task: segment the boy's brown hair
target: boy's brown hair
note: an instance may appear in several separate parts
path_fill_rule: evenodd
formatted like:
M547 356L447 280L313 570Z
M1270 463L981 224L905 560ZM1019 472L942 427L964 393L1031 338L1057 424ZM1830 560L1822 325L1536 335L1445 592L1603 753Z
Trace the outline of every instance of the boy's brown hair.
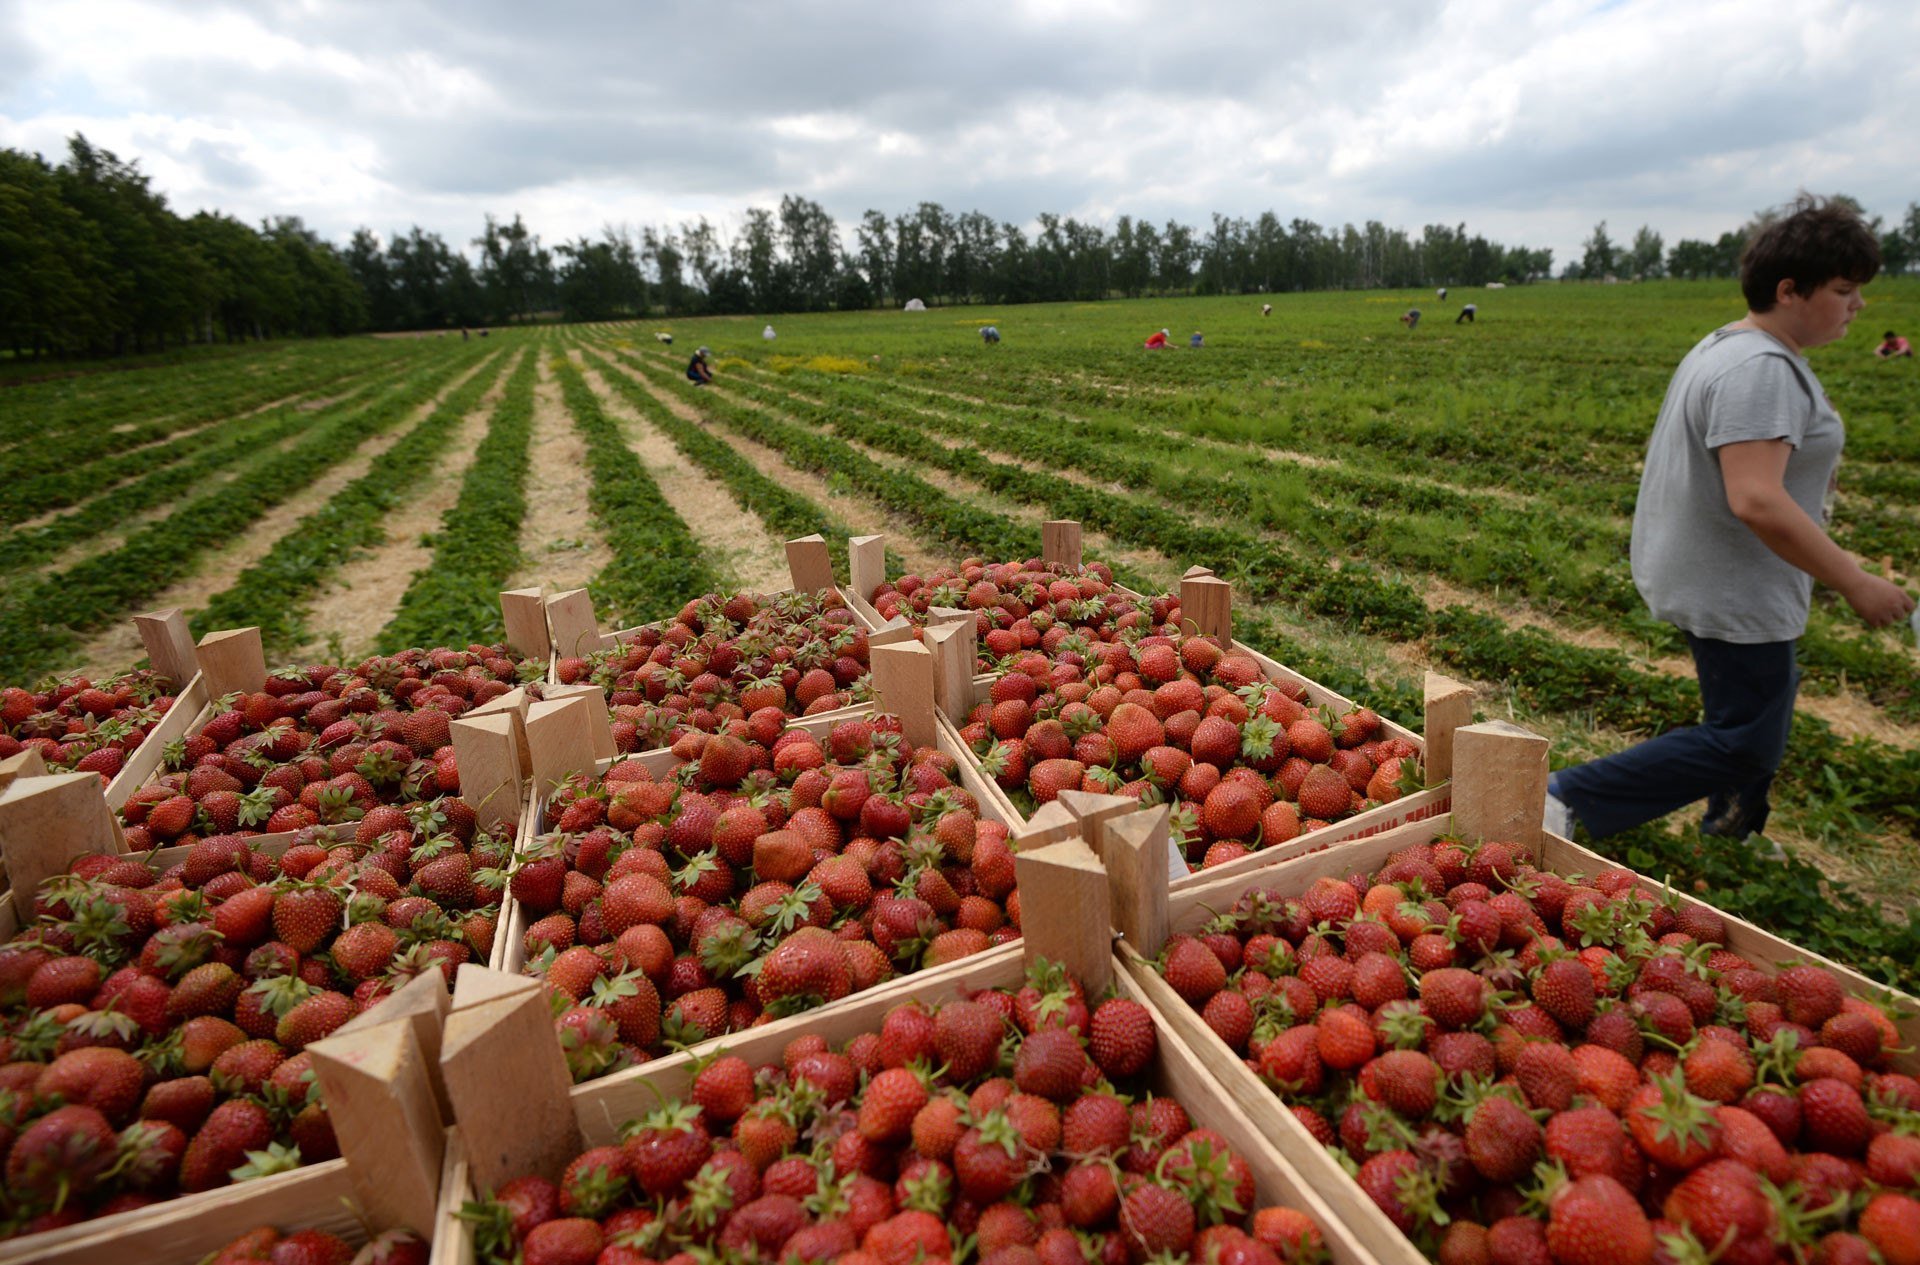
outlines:
M1879 243L1853 206L1837 199L1822 199L1803 193L1781 214L1760 228L1750 240L1740 260L1741 289L1751 312L1764 313L1776 306L1779 282L1791 279L1796 295L1807 296L1837 277L1863 284L1875 277L1881 265Z

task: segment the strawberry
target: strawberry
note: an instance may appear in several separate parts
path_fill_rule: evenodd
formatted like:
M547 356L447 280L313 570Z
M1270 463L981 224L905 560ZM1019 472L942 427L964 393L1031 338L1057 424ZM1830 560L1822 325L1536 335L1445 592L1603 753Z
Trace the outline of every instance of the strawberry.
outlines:
M1920 1199L1894 1192L1882 1192L1871 1196L1859 1217L1858 1232L1877 1250L1887 1265L1920 1265Z
M894 1067L882 1071L869 1082L859 1105L856 1124L859 1134L870 1141L883 1144L900 1142L910 1136L913 1120L930 1097L925 1086L914 1072L904 1067Z
M246 1151L265 1149L273 1139L272 1120L262 1106L248 1099L232 1099L217 1106L189 1144L181 1162L179 1184L182 1191L195 1192L229 1184L231 1170L243 1164Z
M322 991L298 1003L281 1018L276 1029L276 1038L283 1046L296 1051L311 1043L322 1039L354 1017L357 1009L351 999L337 992Z
M629 1171L637 1185L651 1197L661 1198L676 1195L703 1165L711 1151L711 1140L700 1120L698 1109L690 1106L678 1105L661 1109L643 1118L623 1145Z
M1496 1094L1483 1099L1468 1120L1465 1136L1467 1157L1476 1171L1491 1181L1509 1183L1517 1181L1530 1172L1543 1143L1541 1128L1526 1111L1504 1096Z
M998 1011L975 1002L955 1001L942 1006L935 1016L934 1040L948 1080L957 1084L970 1083L988 1072L998 1063L1000 1044L1005 1031L1005 1025Z
M302 955L310 953L331 934L339 923L343 908L340 897L331 889L319 884L300 883L285 889L274 901L272 920L277 938Z
M42 1071L34 1085L34 1096L44 1104L54 1103L95 1108L115 1126L131 1120L146 1088L144 1070L139 1060L124 1050L105 1047L87 1047L63 1053Z
M1103 1003L1092 1013L1089 1032L1089 1048L1094 1061L1109 1079L1119 1080L1141 1073L1151 1063L1157 1050L1157 1037L1150 1013L1138 1002L1124 998L1114 998Z
M1149 1183L1136 1186L1122 1201L1119 1223L1129 1250L1136 1258L1165 1253L1184 1257L1192 1243L1196 1228L1196 1215L1193 1207L1184 1196L1166 1187Z
M50 1207L71 1196L82 1197L90 1193L116 1160L118 1139L108 1120L95 1108L77 1105L59 1107L27 1125L16 1137L6 1158L5 1178L10 1194Z
M1870 1123L1864 1103L1858 1091L1846 1082L1831 1078L1816 1078L1801 1085L1800 1102L1802 1117L1802 1140L1807 1148L1842 1156L1859 1156L1866 1146Z
M1167 948L1163 973L1169 985L1191 1006L1202 1007L1211 996L1226 985L1226 971L1218 957L1202 943L1188 936L1170 942Z
M1655 1242L1652 1227L1634 1197L1610 1175L1581 1176L1559 1189L1552 1197L1545 1240L1555 1265L1645 1265L1654 1259Z
M593 1265L600 1256L604 1244L600 1225L592 1219L581 1217L563 1217L543 1222L530 1230L521 1246L520 1257L524 1265Z
M1089 1062L1078 1037L1072 1030L1061 1028L1043 1028L1028 1035L1021 1044L1015 1059L1013 1079L1017 1089L1059 1102L1066 1102L1079 1095Z

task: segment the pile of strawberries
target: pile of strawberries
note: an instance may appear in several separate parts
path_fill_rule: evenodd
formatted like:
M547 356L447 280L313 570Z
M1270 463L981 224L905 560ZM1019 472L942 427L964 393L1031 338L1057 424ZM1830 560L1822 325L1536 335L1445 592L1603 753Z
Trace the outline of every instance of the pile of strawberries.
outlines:
M88 855L36 894L33 922L0 950L0 1236L42 1231L338 1155L338 1147L304 1050L417 975L439 969L450 984L458 963L489 959L512 838L480 832L465 802L446 799L368 809L352 841L299 842L276 858L232 833L200 839L163 873L128 855Z
M561 685L589 681L606 691L616 748L624 753L667 747L685 729L713 732L723 723L771 706L792 717L851 706L869 698L867 634L835 590L816 593L710 595L687 604L673 620L621 637L616 647L583 657L562 657L555 662L556 678Z
M883 619L904 618L915 628L924 628L928 612L935 607L974 611L978 646L976 671L986 672L1021 652L1041 651L1051 658L1067 641L1066 652L1086 656L1088 645L1178 627L1179 599L1168 595L1152 598L1145 607L1115 588L1109 567L1096 562L1078 570L1032 558L1023 562L991 563L975 558L924 576L911 573L881 584L867 597Z
M837 1052L817 1033L789 1041L780 1064L755 1069L740 1057L722 1053L699 1064L687 1097L625 1127L621 1145L595 1147L574 1158L557 1183L538 1176L517 1177L461 1214L475 1222L479 1260L527 1265L632 1265L671 1260L839 1261L846 1265L900 1265L971 1258L988 1265L1181 1260L1260 1263L1316 1259L1320 1228L1296 1209L1256 1206L1254 1173L1216 1132L1194 1124L1180 1102L1147 1092L1158 1049L1150 1011L1121 997L1091 1005L1078 983L1055 972L1014 992L988 991L930 1009L913 1000L891 1009L878 1031L858 1035Z
M302 1230L283 1235L273 1227L260 1227L236 1239L207 1258L203 1265L425 1265L429 1258L429 1245L416 1234L405 1230L387 1231L375 1237L357 1251L337 1236L324 1231Z
M177 684L148 669L116 676L97 685L86 677L73 677L43 692L16 687L0 688L0 760L30 748L38 749L50 771L96 772L109 783L173 705Z
M1267 678L1258 660L1211 637L1156 634L1087 645L1084 655L1060 643L1050 652L1025 652L1010 660L960 730L987 774L1010 791L1042 804L1068 789L1118 794L1151 803L1175 802L1174 831L1194 862L1211 867L1400 797L1421 784L1416 749L1407 739L1384 736L1380 717L1363 707L1338 716L1311 707L1303 687Z
M1299 896L1255 888L1201 935L1171 939L1159 963L1168 983L1289 1105L1306 1130L1336 1153L1393 1223L1446 1265L1550 1259L1558 1265L1644 1265L1647 1261L1920 1263L1920 1081L1891 1068L1901 1043L1893 1021L1819 965L1768 970L1727 949L1724 919L1703 906L1653 899L1622 869L1582 879L1534 869L1508 844L1441 841L1396 852L1376 874L1318 878Z
M1019 915L1013 859L1003 824L982 818L973 796L955 783L956 762L934 749L910 747L892 715L840 721L821 739L771 706L707 733L684 732L671 751L682 762L662 781L640 759L621 760L599 778L565 783L545 805L545 834L525 847L514 863L510 891L525 913L528 969L543 976L563 1010L557 1020L575 1079L585 1079L661 1053L665 1043L690 1043L841 998L903 972L952 961L1018 936Z
M226 697L202 728L169 746L164 757L169 773L135 792L121 810L130 848L184 845L206 836L286 832L356 821L376 805L402 804L459 792L459 780L449 728L452 719L510 690L519 677L538 670L500 646L474 646L464 650L410 651L368 660L351 669L320 665L287 669L269 676L262 691Z

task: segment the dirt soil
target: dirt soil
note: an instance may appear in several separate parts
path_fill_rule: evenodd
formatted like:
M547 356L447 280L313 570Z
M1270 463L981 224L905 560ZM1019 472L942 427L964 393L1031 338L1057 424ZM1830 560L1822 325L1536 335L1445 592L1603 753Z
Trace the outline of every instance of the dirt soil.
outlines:
M726 487L686 460L671 441L614 391L576 349L572 354L606 413L620 422L630 447L659 486L664 500L686 524L727 589L763 593L777 592L791 585L783 541L771 534L749 507L741 504Z
M549 594L583 587L611 561L612 554L593 524L587 497L591 483L584 442L575 430L543 350L535 388L529 466L526 484L527 513L518 540L523 561L506 588L544 586Z
M819 506L832 518L845 525L851 535L887 535L887 546L914 571L922 571L951 562L950 551L927 542L902 527L887 510L870 499L834 489L825 479L791 465L778 451L707 422L690 403L671 394L647 376L623 365L621 371L643 385L680 418L699 426L731 446L761 474ZM755 403L716 389L724 397L752 408Z
M429 566L434 550L421 539L438 528L445 514L458 502L462 482L521 355L530 353L513 354L498 370L492 386L462 422L444 457L432 465L430 479L412 486L410 497L384 518L385 542L341 565L309 604L311 638L293 657L315 658L337 643L344 651L344 659L355 660L374 653L379 633L392 618L415 574Z

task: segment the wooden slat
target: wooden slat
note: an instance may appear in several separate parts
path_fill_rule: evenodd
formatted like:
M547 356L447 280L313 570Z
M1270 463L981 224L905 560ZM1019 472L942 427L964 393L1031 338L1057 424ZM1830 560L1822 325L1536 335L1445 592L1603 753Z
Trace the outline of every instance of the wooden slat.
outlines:
M0 856L4 856L9 882L16 901L24 902L17 910L23 922L31 917L33 898L42 882L67 871L75 858L92 853L125 853L127 849L118 822L103 798L97 773L57 773L16 779L0 793Z
M544 661L551 655L552 643L547 621L543 587L503 591L499 596L507 646L525 658Z
M1497 720L1460 727L1454 734L1453 816L1456 829L1469 839L1510 841L1533 851L1540 843L1548 772L1548 740L1508 721Z
M176 606L132 616L151 666L171 682L175 690L181 689L199 674L195 643L184 611Z
M812 593L837 588L837 583L832 568L830 553L824 537L816 534L787 541L785 546L792 586L797 592Z
M1450 779L1453 767L1453 737L1458 728L1472 723L1474 692L1471 687L1430 671L1424 676L1424 715L1423 734L1426 746L1424 768L1427 784L1433 786Z
M211 632L202 637L196 649L196 655L209 697L215 699L237 692L256 692L264 687L267 671L261 634L258 628L243 628Z

